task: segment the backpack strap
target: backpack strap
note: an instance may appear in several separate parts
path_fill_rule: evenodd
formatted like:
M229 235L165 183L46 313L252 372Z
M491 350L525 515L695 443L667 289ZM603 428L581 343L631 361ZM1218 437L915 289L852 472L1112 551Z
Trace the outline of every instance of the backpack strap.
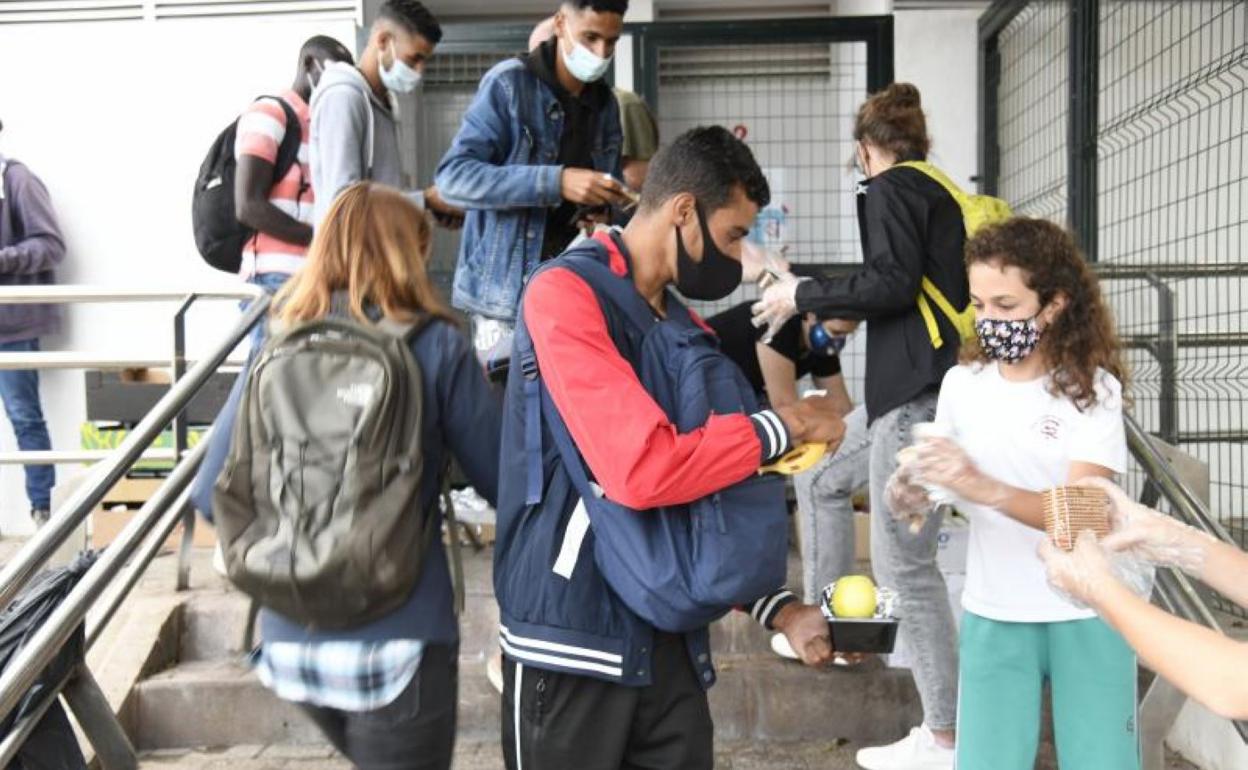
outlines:
M921 288L916 301L932 344L935 349L943 348L944 341L931 303L947 318L957 331L961 339L969 339L974 333L974 313L970 306L959 312L930 278L925 275L922 279ZM945 173L927 161L906 161L895 165L913 168L919 171L939 184L948 192L960 209L965 207L969 196L949 178Z
M958 332L960 339L970 339L974 334L975 312L969 305L962 311L957 311L951 303L930 278L926 276L922 277L921 289L917 301L918 307L928 332L933 348L940 349L943 345L943 339L939 331L937 320L931 306L932 302L948 318Z
M283 98L279 96L268 95L258 97L257 102L261 99L270 99L278 103L285 115L286 121L285 131L274 164L274 183L280 181L298 161L299 151L303 140L301 123L297 114L292 106ZM301 181L300 197L305 189L305 182Z
M566 253L543 266L542 270L563 267L570 270L587 283L600 299L611 302L639 331L644 331L656 322L653 310L638 293L629 276L618 276L607 264L607 245L596 237L584 246ZM523 389L525 409L524 448L526 463L526 505L536 505L542 501L544 480L542 460L542 417L544 401L548 409L554 408L548 394L544 397L535 350L523 321L523 309L520 310L516 341L516 354L524 380ZM582 495L589 489L587 478ZM598 256L589 254L591 248ZM565 455L565 463L572 462Z
M449 459L442 470L440 486L446 521L452 573L453 603L453 610L456 617L462 616L465 602L465 592L459 527L453 500L450 494L450 464Z

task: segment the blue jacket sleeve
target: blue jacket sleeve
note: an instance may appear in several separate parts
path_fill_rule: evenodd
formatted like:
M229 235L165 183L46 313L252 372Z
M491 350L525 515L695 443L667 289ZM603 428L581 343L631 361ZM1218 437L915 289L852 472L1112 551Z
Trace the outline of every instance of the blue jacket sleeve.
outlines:
M194 506L207 521L213 522L212 501L214 485L224 466L228 453L234 425L251 362L249 358L247 366L239 374L235 381L224 406L214 422L209 438L209 444L203 461L192 485L191 499Z
M438 370L437 391L442 422L441 429L445 441L474 488L494 507L497 503L501 425L501 397L491 389L465 335L447 323L435 331L442 336L443 364Z
M441 196L452 205L468 209L552 208L560 203L562 166L552 165L506 164L516 141L526 141L532 149L533 137L522 127L523 136L515 136L514 126L521 122L512 115L517 108L514 96L514 83L507 82L508 71L487 74L465 114L459 131L436 172L435 183Z

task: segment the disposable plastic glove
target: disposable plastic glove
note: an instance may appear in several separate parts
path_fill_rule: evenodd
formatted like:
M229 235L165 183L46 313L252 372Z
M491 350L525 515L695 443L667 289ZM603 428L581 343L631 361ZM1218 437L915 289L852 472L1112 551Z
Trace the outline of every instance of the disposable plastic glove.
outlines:
M1048 580L1052 587L1076 603L1086 606L1097 606L1097 594L1118 580L1103 548L1097 541L1094 533L1085 530L1078 535L1073 549L1069 553L1058 548L1046 537L1039 546L1038 555L1045 564Z
M911 532L916 533L921 529L934 507L926 489L914 479L914 464L906 462L906 458L915 451L908 447L898 454L899 466L886 483L885 500L892 518L898 521L907 523Z
M1134 501L1118 486L1104 479L1092 478L1081 481L1079 485L1099 487L1108 494L1110 501L1110 533L1102 541L1104 548L1114 552L1129 552L1153 565L1176 568L1198 579L1202 576L1210 547L1216 542L1213 537Z
M983 473L960 446L949 438L925 437L915 443L915 479L921 483L942 488L969 502L999 508L1008 500L1009 492L1007 487Z
M1079 534L1071 551L1067 552L1057 547L1046 537L1038 548L1038 555L1045 564L1050 584L1076 606L1098 608L1105 590L1115 585L1122 585L1141 598L1150 597L1153 587L1154 571L1151 565L1134 554L1108 550L1106 540L1097 540L1095 533L1085 530Z
M761 342L767 344L787 321L797 314L796 296L797 286L807 278L799 278L791 273L784 273L764 291L762 298L752 306L751 310L753 315L752 322L756 328L767 327Z

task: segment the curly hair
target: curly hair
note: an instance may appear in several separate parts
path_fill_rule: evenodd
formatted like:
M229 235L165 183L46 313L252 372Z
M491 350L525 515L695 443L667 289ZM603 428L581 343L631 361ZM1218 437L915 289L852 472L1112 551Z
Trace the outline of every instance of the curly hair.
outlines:
M860 107L856 116L853 132L855 141L867 141L894 154L899 161L925 160L930 149L931 141L928 135L919 90L912 83L899 82L891 84L868 98Z
M1043 308L1059 295L1065 296L1066 305L1042 335L1038 350L1050 367L1050 393L1069 398L1081 412L1097 404L1096 375L1098 367L1110 373L1126 386L1126 372L1111 313L1103 299L1098 280L1089 268L1068 231L1045 219L1016 217L1004 222L983 228L966 243L965 257L968 270L973 264L988 263L999 268L1016 267L1023 271L1028 288L1036 292ZM988 360L976 340L971 340L962 351L963 362Z

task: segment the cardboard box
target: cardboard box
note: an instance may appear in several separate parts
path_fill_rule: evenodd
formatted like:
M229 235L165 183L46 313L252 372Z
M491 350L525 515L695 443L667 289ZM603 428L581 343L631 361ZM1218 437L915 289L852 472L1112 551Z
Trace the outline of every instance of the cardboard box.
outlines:
M165 480L161 478L127 478L120 479L105 496L90 518L90 542L92 548L101 548L113 542L127 524L134 518L142 504L146 502ZM195 547L211 548L216 545L215 530L201 518L196 519L193 542ZM180 523L165 541L161 552L174 551L180 546L183 528Z
M855 559L860 562L870 560L870 535L871 523L869 514L855 511L854 516L855 550Z

